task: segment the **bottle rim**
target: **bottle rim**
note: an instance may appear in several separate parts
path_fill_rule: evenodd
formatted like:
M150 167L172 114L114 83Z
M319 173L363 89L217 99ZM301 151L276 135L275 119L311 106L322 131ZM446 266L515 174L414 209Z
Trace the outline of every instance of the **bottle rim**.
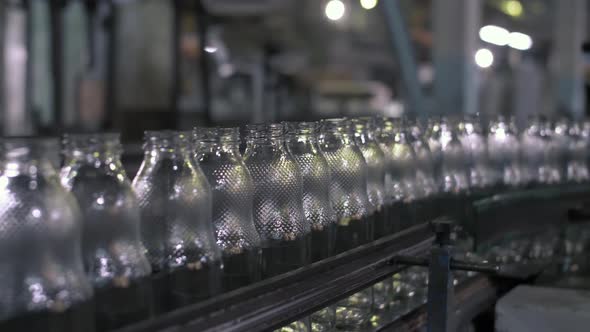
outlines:
M193 130L193 134L195 141L203 143L219 143L223 142L232 143L240 143L240 136L239 127L195 127Z

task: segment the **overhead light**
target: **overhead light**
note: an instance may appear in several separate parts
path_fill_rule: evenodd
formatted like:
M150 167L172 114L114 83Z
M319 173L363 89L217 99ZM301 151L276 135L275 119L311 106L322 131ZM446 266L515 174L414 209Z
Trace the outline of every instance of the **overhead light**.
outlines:
M478 66L482 68L486 68L490 67L493 63L494 59L493 53L488 49L484 48L478 50L475 54L475 62Z
M328 19L335 21L340 19L344 16L345 10L345 6L343 2L339 0L330 0L326 5L325 10L325 14Z
M377 5L378 1L379 0L360 0L360 3L363 8L367 10L373 9Z
M527 50L531 48L533 43L531 37L523 33L517 32L511 32L509 35L509 40L508 45L513 48L520 50Z
M523 11L523 7L520 1L516 0L508 0L504 1L501 7L504 12L509 15L514 17L518 17L522 15Z
M213 46L205 46L205 49L204 47L205 52L210 53L215 53L217 51L217 47Z
M501 27L493 25L487 25L479 29L479 35L480 39L486 42L500 46L504 46L508 44L509 40L509 35L510 35L509 31Z

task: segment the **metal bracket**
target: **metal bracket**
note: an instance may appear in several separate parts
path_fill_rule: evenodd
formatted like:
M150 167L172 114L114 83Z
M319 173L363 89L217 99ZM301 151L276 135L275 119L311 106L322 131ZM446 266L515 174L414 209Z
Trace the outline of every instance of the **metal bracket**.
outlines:
M388 263L395 265L422 266L429 268L428 296L427 309L427 332L443 332L455 330L452 313L454 308L453 299L454 292L452 270L473 271L490 275L494 277L512 279L519 281L524 281L541 272L544 266L540 264L514 264L498 265L486 263L463 261L452 258L452 235L456 227L451 219L445 217L433 220L430 224L435 235L435 240L428 257L422 257L399 255L393 256Z

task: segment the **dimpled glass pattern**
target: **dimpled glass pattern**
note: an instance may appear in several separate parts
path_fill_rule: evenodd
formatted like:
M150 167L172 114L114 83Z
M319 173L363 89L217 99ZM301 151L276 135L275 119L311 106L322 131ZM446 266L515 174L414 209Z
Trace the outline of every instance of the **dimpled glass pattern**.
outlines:
M260 247L261 241L254 224L253 213L254 188L251 176L239 152L239 128L196 128L197 150L196 158L211 187L213 200L213 214L212 218L217 244L222 249L224 268L224 288L227 290L243 286L257 280L259 276L260 260Z
M367 166L367 192L369 201L375 210L380 211L384 205L385 197L384 187L385 175L385 158L384 153L381 149L374 136L376 128L373 118L358 118L352 120L353 124L355 141L363 156Z
M416 180L417 184L421 189L422 198L428 197L438 192L438 186L435 177L433 164L434 162L432 153L430 150L428 143L425 138L425 131L419 122L415 121L408 121L406 129L410 139L412 148L415 154L416 168Z
M282 273L297 267L303 266L309 262L308 237L310 230L310 225L303 213L303 187L301 174L297 164L286 148L284 142L284 126L280 124L247 125L248 134L244 160L252 176L254 187L254 223L262 241L263 251L264 277Z
M330 192L330 198L338 220L358 220L369 215L371 211L366 191L367 185L367 171L366 164L361 152L354 142L350 125L349 120L345 119L329 119L321 121L322 131L320 138L320 148L327 160L331 175Z
M118 134L91 134L87 135L64 135L64 149L65 161L61 173L61 181L63 186L74 194L81 208L83 219L83 251L85 267L88 275L95 285L101 286L111 283L118 285L127 285L131 280L149 275L151 271L150 265L144 253L145 251L140 241L140 213L137 199L120 161L121 149Z
M310 225L312 237L312 260L316 261L332 255L334 244L334 229L336 222L336 216L331 204L329 195L330 181L330 174L328 164L325 158L320 152L317 141L318 125L314 122L302 122L298 123L286 123L287 132L286 145L288 150L298 165L302 177L303 191L303 211L306 219Z
M380 127L380 135L378 140L385 157L388 171L386 173L386 192L390 202L405 201L411 201L416 198L415 175L415 156L411 145L406 136L406 133L403 127L402 120L398 119L382 119Z
M77 303L90 299L92 295L92 288L85 275L82 262L80 213L74 198L61 187L55 170L51 164L50 159L57 159L59 149L57 140L36 138L2 138L0 142L0 221L0 284L0 320L24 314L25 312L46 310L60 312Z
M143 243L147 250L147 254L154 270L173 269L180 266L190 265L209 264L218 260L220 255L215 241L211 219L211 191L205 176L197 165L193 163L189 143L190 134L170 131L156 132L149 131L145 133L144 159L133 182L133 187L138 197L142 216L141 230Z

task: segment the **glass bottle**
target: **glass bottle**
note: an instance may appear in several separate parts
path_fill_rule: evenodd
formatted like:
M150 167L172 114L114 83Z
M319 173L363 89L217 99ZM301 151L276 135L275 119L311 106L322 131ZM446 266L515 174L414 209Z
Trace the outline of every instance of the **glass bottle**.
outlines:
M63 140L65 161L61 171L61 184L75 196L81 208L83 219L83 237L82 249L86 273L95 286L95 292L97 319L97 330L110 330L149 317L152 313L150 276L151 272L149 263L145 255L145 250L140 241L140 215L138 202L120 160L122 150L119 140L119 134L91 134L65 135Z
M501 116L496 120L491 122L488 137L488 145L490 161L494 168L496 183L510 187L518 186L520 182L518 168L520 140L512 122Z
M378 238L389 234L393 231L389 227L384 207L385 201L385 156L378 143L375 137L376 127L375 120L369 116L362 118L357 118L352 120L355 143L359 148L363 156L367 166L367 194L370 205L373 209L373 237Z
M442 190L447 193L457 194L465 193L469 188L469 179L467 175L467 165L465 161L465 152L461 143L458 137L456 129L451 120L444 119L439 123L440 128L439 145L440 143L442 158L441 170Z
M361 151L355 143L350 121L344 118L338 119L326 119L321 121L320 148L326 159L330 170L330 197L338 222L335 249L336 253L340 253L371 241L373 237L371 233L371 216L372 208L368 200L367 189L367 167Z
M414 152L416 163L416 179L417 183L422 189L422 194L423 198L427 198L437 194L439 190L435 176L434 165L434 158L427 141L425 130L421 124L417 121L408 121L406 128L407 133L410 139L411 145Z
M252 176L254 187L254 222L262 242L263 264L262 277L266 278L281 274L306 265L310 263L310 225L304 215L303 210L303 187L301 174L297 164L286 148L284 142L285 128L280 124L256 124L247 126L248 133L246 150L244 156L244 161Z
M488 160L487 141L485 137L477 115L466 115L458 125L458 138L463 147L467 164L470 187L475 191L480 193L492 186L493 182L491 172L488 167L489 162Z
M194 162L190 141L191 133L168 131L146 131L144 141L144 159L132 184L134 190L138 197L141 215L141 226L142 242L147 251L147 256L154 272L161 272L159 276L153 278L155 298L158 299L158 311L165 311L203 300L216 294L219 290L218 283L221 254L216 244L211 221L212 213L211 190L204 174Z
M339 119L326 119L321 121L320 149L326 158L330 171L331 178L330 185L330 198L338 220L336 246L336 252L343 252L369 242L373 239L372 228L372 214L373 208L368 200L367 189L367 165L359 148L355 143L351 122L347 119L341 118ZM349 297L333 306L336 327L340 329L360 328L368 324L373 306L373 291L371 287ZM331 317L327 312L326 317Z
M548 141L548 137L543 133L542 123L540 117L534 117L529 119L528 126L523 130L522 139L523 152L522 157L523 166L525 169L525 182L530 184L546 183L547 171L545 164L545 151Z
M394 232L399 231L411 225L414 221L413 216L414 203L418 195L416 188L416 160L413 148L406 134L405 128L401 119L381 119L379 142L381 147L384 152L388 171L386 173L386 191L389 203L387 213L389 220L393 227Z
M543 182L547 184L557 184L562 182L562 157L560 149L560 142L555 139L555 134L553 124L547 119L543 119L541 122L541 134L546 140L546 144L544 150L544 171Z
M81 237L80 212L73 196L62 188L52 161L58 159L59 147L57 138L0 138L0 283L0 331L94 331L94 325L92 308L88 303L92 296L92 288L84 272L81 249Z
M555 151L557 160L559 167L560 178L562 182L568 181L568 177L569 153L570 146L572 143L572 137L569 133L569 128L570 122L566 119L560 119L555 122L553 128L552 140L555 145Z
M212 189L213 223L216 240L222 252L223 271L222 276L222 290L229 291L250 284L260 279L261 255L260 249L261 241L254 224L253 215L254 189L252 178L239 152L240 138L238 128L197 128L195 132L197 140L196 147L197 151L196 158Z
M329 168L326 160L319 150L317 139L319 128L316 122L293 122L284 124L287 129L286 146L298 165L302 176L303 190L303 208L304 214L311 228L311 258L313 262L329 257L334 253L336 218L329 196L330 176Z

